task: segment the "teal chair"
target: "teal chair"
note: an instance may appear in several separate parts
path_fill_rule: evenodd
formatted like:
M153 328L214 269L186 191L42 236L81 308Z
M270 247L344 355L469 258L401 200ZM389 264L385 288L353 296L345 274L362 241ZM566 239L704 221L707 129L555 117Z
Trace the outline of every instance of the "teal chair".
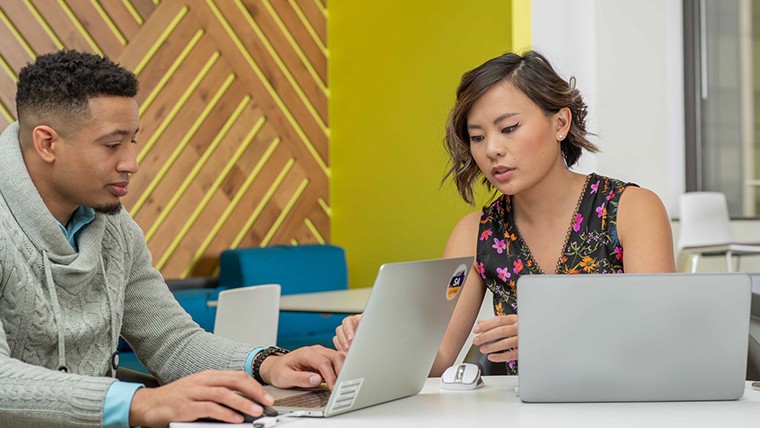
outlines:
M348 283L346 258L344 248L332 245L297 245L241 248L223 251L220 258L219 290L247 286L267 284L281 284L281 295L347 289ZM332 347L332 339L336 328L345 316L338 314L329 315L288 312L280 312L277 345L291 349L307 345L320 344L327 347Z

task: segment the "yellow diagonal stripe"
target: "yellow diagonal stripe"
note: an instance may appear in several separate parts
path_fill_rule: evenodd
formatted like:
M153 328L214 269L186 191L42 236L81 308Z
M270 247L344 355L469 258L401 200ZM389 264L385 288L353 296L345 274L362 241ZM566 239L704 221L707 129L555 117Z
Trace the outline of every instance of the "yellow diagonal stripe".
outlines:
M243 143L237 149L209 189L195 208L187 221L169 246L166 252L159 261L158 265L162 266L166 263L203 212L206 208L214 195L227 177L232 169L258 133L267 121L262 115L248 134ZM189 266L192 267L205 250L207 245L205 241ZM238 114L227 121L225 133L228 132L240 115ZM237 108L241 113L243 109L252 99L247 95ZM210 238L216 234L206 236L206 241L211 242ZM219 137L219 142L223 139Z
M299 19L302 23L304 27L318 46L322 52L324 56L329 58L329 52L325 45L308 20L303 13L300 8L294 0L288 0Z
M132 61L133 70L140 78L143 88L139 114L147 130L138 158L147 172L131 211L139 216L149 244L166 237L156 258L158 268L170 276L210 274L215 265L205 261L217 256L222 247L282 243L328 242L331 213L327 193L331 170L324 141L331 139L329 119L322 107L331 94L324 59L329 59L329 42L321 31L330 14L324 0L171 0L0 0L0 25L7 27L6 40L0 40L0 76L7 74L6 81L16 81L19 64L42 53L46 49L81 49L103 55L110 45L119 51L106 53ZM14 121L16 112L10 98L4 106L0 100L0 120ZM191 148L213 120L214 130L200 150ZM249 80L240 83L242 74L234 75L221 64L238 66ZM304 162L320 165L307 176L297 167ZM141 46L128 46L135 30ZM50 11L58 13L53 22L46 19ZM169 190L157 204L156 197L164 190ZM227 114L215 117L222 105ZM16 50L14 57L2 49ZM233 49L224 52L217 45ZM234 138L233 146L224 145Z
M3 23L13 35L14 37L30 57L33 58L36 56L34 51L10 20L5 14L1 8L0 10L0 19ZM8 43L5 40L4 43Z
M160 47L167 40L169 36L177 27L189 10L189 6L184 6L177 14L166 28L151 46L133 71L138 77L149 61L153 58Z
M266 120L262 115L249 133L250 138L246 138L246 143L239 146L232 158L215 180L211 188L206 191L200 203L195 208L193 212L162 256L157 265L159 269L164 266L181 242L189 232L195 223L197 219L206 207L220 185L250 143L250 142L263 126ZM227 121L215 140L212 144L213 148L221 142L238 119L247 105L251 100L250 96L246 96L240 103L231 117ZM203 163L205 163L208 157L204 155ZM212 153L211 147L205 153ZM194 266L195 259L191 265Z
M229 248L237 248L249 231L253 224L270 200L275 192L279 187L284 179L290 171L295 163L295 159L290 158L261 200L252 213L231 244Z
M195 120L190 128L185 134L180 142L167 160L161 167L148 186L133 207L134 212L137 213L150 196L180 155L199 128L211 112L216 106L219 100L229 87L234 79L234 76L230 76L223 84L208 103L200 115Z
M331 208L326 202L323 198L318 198L318 202L328 217L329 218L331 218L332 212Z
M14 70L11 67L5 60L1 55L0 57L0 67L3 68L8 75L12 80L17 81L18 81L18 77Z
M64 45L47 22L41 15L35 6L31 2L30 0L24 0L24 3L28 9L40 24L51 39L58 49L63 49Z
M330 170L289 110L285 105L260 68L253 59L234 30L231 27L214 3L210 0L206 0L209 7L234 43L240 52L246 59L249 65L254 71L275 103L299 136L308 150L328 178L331 174Z
M211 143L197 162L195 162L191 170L185 177L182 183L164 207L156 220L145 235L147 241L150 241L159 228L170 214L176 205L196 178L218 146L234 122L240 114L246 104L241 102ZM217 95L209 106L209 111L215 107L221 97L227 90L234 79L234 75L230 75L217 93ZM187 144L184 140L178 149L177 156L183 151ZM197 128L193 130L193 135L197 129ZM172 158L173 164L176 158ZM191 139L187 137L187 141Z
M329 130L319 114L301 88L265 35L248 11L239 0L236 3L240 11L244 16L249 25L254 31L278 67L295 91L302 102L325 134L329 136Z
M140 116L142 116L152 104L171 78L173 77L177 70L185 60L190 53L198 43L204 34L204 30L198 30L169 68L161 77L157 84L152 88L150 93L143 102L139 109Z
M316 71L311 63L304 53L299 44L295 40L289 30L285 25L272 7L268 0L264 0L263 4L264 4L282 32L295 51L301 62L306 68L309 73L317 84L320 89L325 95L329 97L330 91L326 84Z
M309 218L305 218L304 221L307 227L320 244L324 244L326 241L313 223Z
M295 40L287 27L273 8L269 0L264 0L262 2L276 23L278 27L294 50L302 63L307 69L309 73L325 95L329 96L329 90L326 85L304 53L299 44Z
M169 112L138 155L138 162L142 162L152 148L172 121L183 107L187 100L197 88L212 66L213 66L220 56L219 52L217 50L207 62L199 73L187 89L182 95Z
M144 21L141 16L137 11L129 0L121 0L123 4L135 21L140 25L141 25L145 22Z
M105 11L97 0L90 0L90 2L104 21L109 28L114 34L118 40L121 45L124 46L128 43L122 32L118 28L111 18Z
M93 50L95 52L102 56L103 54L102 50L92 37L87 31L82 24L69 7L63 0L58 0L58 3L70 20L74 26L78 31L84 38Z
M4 104L0 103L0 114L10 123L15 121L15 120L11 113Z
M192 260L182 274L182 278L186 276L191 272L192 268L203 255L206 250L238 205L252 183L269 160L281 141L278 137L270 145L262 157L242 185L206 237L204 241L196 252ZM224 172L220 176L215 182L211 189L207 192L207 196L204 200L204 205L208 202L224 181L232 168L236 165L237 161L253 139L255 134L251 132L246 139L244 144L240 146L233 157L225 168ZM197 210L198 216L201 210Z
M304 178L283 209L278 217L261 242L261 246L266 246L271 240L278 230L285 219L290 213L292 209L309 183L309 178Z
M325 18L328 18L328 9L322 5L322 3L318 0L313 0L314 2L320 10L322 14Z

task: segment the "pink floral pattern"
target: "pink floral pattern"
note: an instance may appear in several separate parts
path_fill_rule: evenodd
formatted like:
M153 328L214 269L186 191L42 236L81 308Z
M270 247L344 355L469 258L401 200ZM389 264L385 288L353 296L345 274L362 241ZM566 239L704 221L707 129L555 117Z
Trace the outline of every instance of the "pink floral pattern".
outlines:
M597 180L595 183L590 186L591 192L589 193L593 194L597 193L601 180Z
M502 254L507 247L505 240L501 240L497 238L494 239L494 243L492 246L497 252L498 254Z
M476 268L478 272L479 272L482 278L482 279L486 279L485 271L484 267L483 262L480 262L476 264Z
M617 235L616 221L619 198L625 188L632 184L590 173L587 179L578 211L573 214L569 227L571 231L558 266L543 266L552 273L565 274L577 274L596 273L607 274L624 272L624 252ZM510 196L502 195L483 210L480 225L476 267L485 284L493 293L494 313L498 315L517 314L517 282L522 275L545 273L535 261L515 226ZM518 361L511 361L506 366L507 374L518 374Z
M583 221L583 217L581 213L576 213L574 222L573 223L573 231L578 232Z
M506 283L509 277L510 279L511 275L511 274L508 267L503 267L505 268L496 268L499 279Z

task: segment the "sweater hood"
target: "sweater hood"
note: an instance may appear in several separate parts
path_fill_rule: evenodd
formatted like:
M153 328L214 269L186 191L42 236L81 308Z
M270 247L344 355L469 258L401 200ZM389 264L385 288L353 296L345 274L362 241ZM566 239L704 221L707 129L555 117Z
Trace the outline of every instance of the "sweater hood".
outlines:
M85 249L78 253L70 245L61 231L56 220L43 201L31 178L24 162L19 141L19 126L16 122L7 127L0 137L0 194L10 210L15 220L39 252L46 255L51 264L52 271L56 284L68 288L78 283L84 282L99 271L100 258L99 253L100 245L83 245L83 241L92 241L101 242L107 220L103 214L97 214L94 220L79 235L80 248Z

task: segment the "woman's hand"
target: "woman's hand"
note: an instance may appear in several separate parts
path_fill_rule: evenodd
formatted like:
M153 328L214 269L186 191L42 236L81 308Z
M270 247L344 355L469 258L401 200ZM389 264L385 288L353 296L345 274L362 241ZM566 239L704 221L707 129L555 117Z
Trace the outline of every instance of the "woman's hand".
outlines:
M336 334L333 339L333 343L336 349L336 350L346 352L349 348L354 337L357 328L361 319L362 315L358 314L359 315L354 315L344 318L341 325L336 328Z
M473 340L473 344L479 347L480 352L487 355L488 360L494 362L506 362L518 359L518 339L517 335L518 329L517 315L507 315L505 316L497 316L487 320L478 320L472 332L478 335Z

